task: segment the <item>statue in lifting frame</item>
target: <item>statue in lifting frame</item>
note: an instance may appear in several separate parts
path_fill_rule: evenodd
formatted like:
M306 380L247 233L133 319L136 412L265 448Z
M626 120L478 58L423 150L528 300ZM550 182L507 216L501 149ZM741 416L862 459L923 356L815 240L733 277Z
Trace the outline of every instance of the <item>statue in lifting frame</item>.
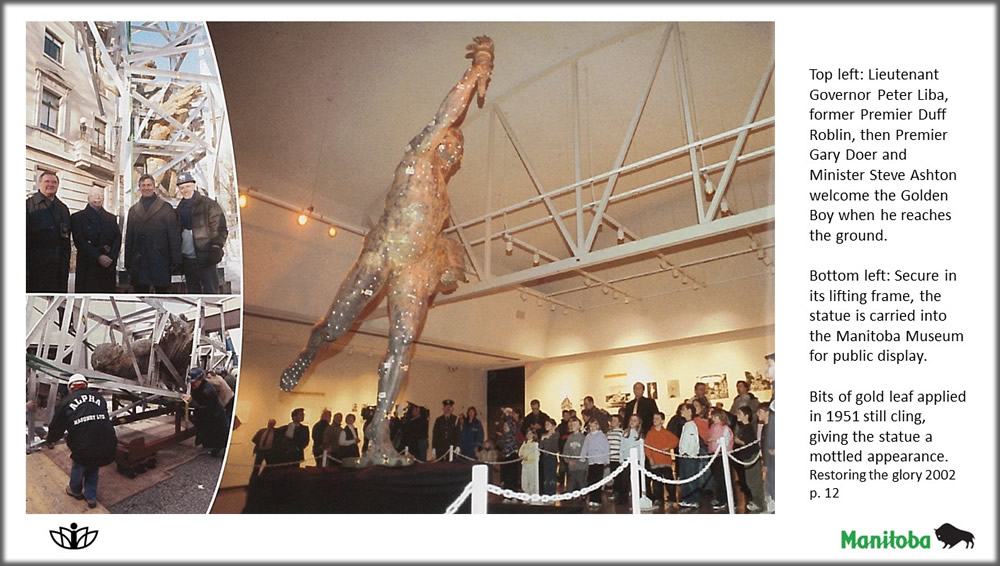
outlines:
M411 361L412 346L424 323L430 299L439 290L454 290L460 278L465 281L463 250L459 243L441 236L445 221L450 217L446 183L463 155L463 136L457 125L464 116L473 95L477 93L481 106L493 68L494 48L491 38L479 36L467 47L472 63L458 83L451 89L432 120L407 146L403 158L396 168L392 186L386 198L386 206L376 226L367 233L361 253L340 287L326 317L315 325L306 346L297 359L281 374L280 387L285 392L293 389L322 346L337 339L351 327L365 307L386 287L390 325L387 353L379 369L378 395L375 415L365 430L366 438L372 439L360 465L398 462L398 456L390 441L388 420Z

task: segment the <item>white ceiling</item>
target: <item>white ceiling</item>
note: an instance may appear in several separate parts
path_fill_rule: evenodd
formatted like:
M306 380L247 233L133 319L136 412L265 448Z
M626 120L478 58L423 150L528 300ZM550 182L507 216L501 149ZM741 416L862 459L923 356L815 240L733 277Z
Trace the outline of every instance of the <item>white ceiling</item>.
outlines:
M527 161L545 192L611 169L655 64L658 68L624 161L626 165L687 144L679 62L683 53L696 141L735 129L743 123L752 98L773 59L773 23L681 23L675 28L665 23L211 23L209 24L225 92L240 186L357 226L378 216L395 167L407 142L425 125L466 67L465 46L475 35L489 35L496 44L495 69L484 107L471 106L463 125L466 157L448 186L454 217L459 223L539 195L521 159ZM587 271L635 300L666 294L684 281L642 274L662 271L661 265L678 264L697 284L708 285L741 277L768 276L773 259L773 222L663 250L663 264L654 251L592 267ZM608 205L607 213L614 221L603 225L591 250L617 246L617 221L627 227L627 242L698 224L693 183L689 179ZM532 251L540 249L542 264L573 254L553 221L520 231L514 228L549 215L544 203L538 202L493 218L494 236L509 228L519 248L506 256L503 237L491 240L492 275L502 275L532 268ZM774 151L764 151L762 157L737 164L725 200L735 214L774 205ZM580 309L616 300L575 272L529 280L526 289ZM680 156L619 176L613 195L692 170L686 150ZM731 154L734 136L696 151L699 167L725 161ZM741 154L773 147L773 124L750 132ZM774 117L773 76L752 121ZM500 122L492 118L491 103L506 117L523 153L519 155ZM580 190L584 204L601 198L604 180ZM551 199L559 211L575 208L574 192ZM469 240L483 239L486 226L481 222L464 229ZM576 215L563 218L573 241L576 237ZM480 267L485 261L483 244L471 246ZM268 298L248 296L248 304L268 305ZM583 215L585 235L594 214L588 210ZM721 166L708 174L716 185L722 174ZM579 122L574 124L574 103L578 104ZM661 58L661 41L670 34ZM578 82L574 98L573 67Z

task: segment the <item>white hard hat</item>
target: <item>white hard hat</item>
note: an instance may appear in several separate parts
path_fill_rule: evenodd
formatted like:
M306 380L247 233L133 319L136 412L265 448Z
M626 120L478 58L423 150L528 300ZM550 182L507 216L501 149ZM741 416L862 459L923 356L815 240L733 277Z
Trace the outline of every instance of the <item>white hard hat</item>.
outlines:
M73 385L75 383L82 383L87 386L89 383L86 377L81 374L77 373L72 375L69 379L69 385Z

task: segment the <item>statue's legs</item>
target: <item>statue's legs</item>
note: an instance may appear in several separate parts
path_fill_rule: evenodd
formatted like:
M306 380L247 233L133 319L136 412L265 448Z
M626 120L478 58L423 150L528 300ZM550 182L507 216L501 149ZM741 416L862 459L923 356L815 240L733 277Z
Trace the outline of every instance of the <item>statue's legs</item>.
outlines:
M385 262L380 254L367 251L361 255L349 274L342 283L326 317L315 325L306 346L297 358L282 374L280 380L280 388L284 391L291 391L297 384L306 370L314 360L318 350L327 343L337 340L355 321L373 297L377 295L385 281Z
M425 287L410 279L405 284L391 285L388 295L391 326L387 353L379 369L378 397L375 414L365 431L366 438L373 438L368 450L362 459L364 464L376 464L395 457L397 453L392 445L389 430L389 418L398 396L401 385L408 372L411 359L413 342L421 327L427 312L427 302Z

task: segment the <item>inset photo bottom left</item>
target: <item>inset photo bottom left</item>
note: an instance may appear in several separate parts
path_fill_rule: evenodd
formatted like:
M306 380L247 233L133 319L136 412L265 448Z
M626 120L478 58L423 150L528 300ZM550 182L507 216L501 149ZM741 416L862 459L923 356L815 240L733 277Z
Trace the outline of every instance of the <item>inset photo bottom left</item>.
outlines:
M26 513L206 513L214 500L231 430L240 425L233 412L239 370L241 303L240 296L90 296L58 295L26 297Z

